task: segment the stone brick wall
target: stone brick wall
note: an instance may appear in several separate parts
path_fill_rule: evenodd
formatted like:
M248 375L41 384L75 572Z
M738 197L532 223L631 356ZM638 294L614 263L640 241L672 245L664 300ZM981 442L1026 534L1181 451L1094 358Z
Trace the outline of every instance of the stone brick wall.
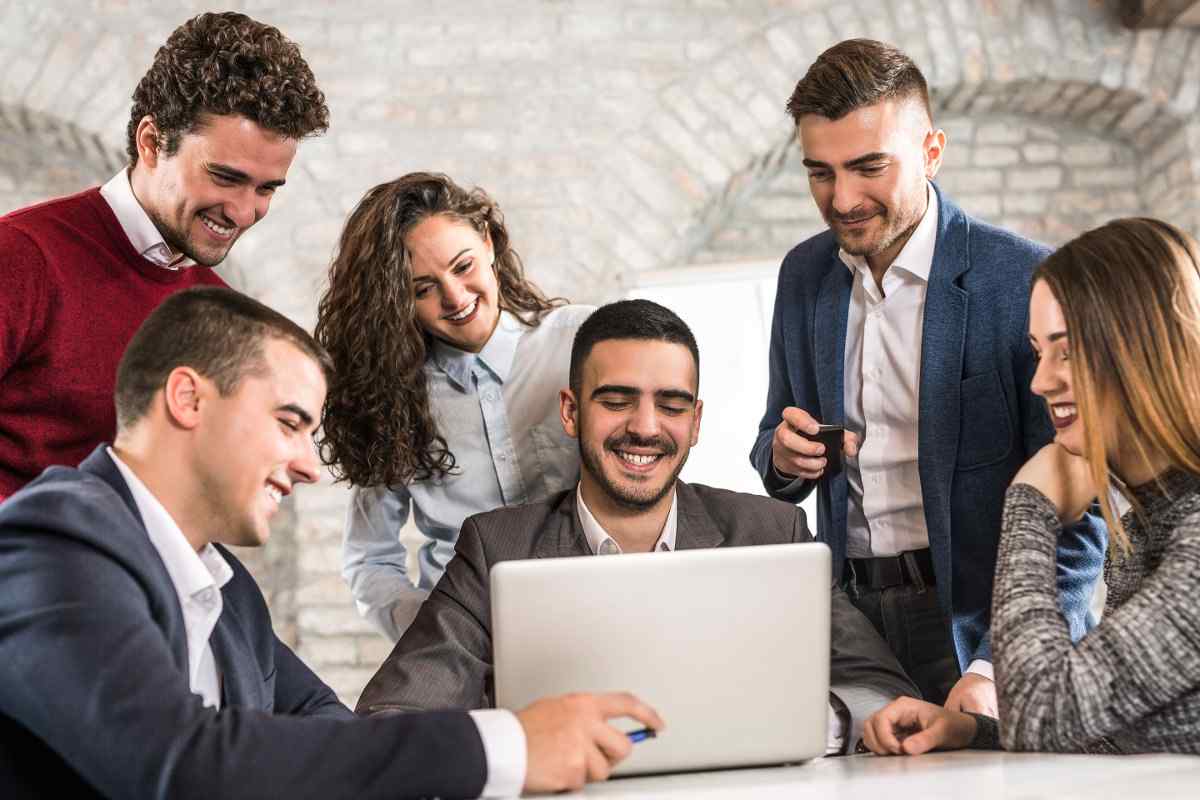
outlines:
M345 216L368 186L409 170L436 169L488 188L501 201L530 274L548 290L592 303L614 297L628 271L670 268L702 260L777 256L818 224L795 161L783 105L797 78L820 51L841 38L863 35L894 41L926 69L944 122L954 130L944 184L977 213L1056 242L1095 220L1132 209L1157 214L1197 230L1200 80L1200 44L1191 30L1129 32L1114 25L1100 0L504 0L490 3L446 2L283 3L276 0L235 0L225 4L277 25L301 45L330 99L334 122L327 137L305 143L269 217L243 238L222 275L241 288L311 327L333 244ZM102 181L120 164L131 91L170 29L207 5L189 0L0 0L0 210ZM346 490L326 484L297 492L266 550L252 554L252 566L267 590L280 632L351 703L388 647L360 621L337 574Z

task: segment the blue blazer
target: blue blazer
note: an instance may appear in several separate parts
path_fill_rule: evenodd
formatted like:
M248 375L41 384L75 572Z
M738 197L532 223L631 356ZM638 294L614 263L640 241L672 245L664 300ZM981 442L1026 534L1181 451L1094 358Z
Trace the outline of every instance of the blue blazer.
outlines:
M989 636L992 586L1005 492L1020 465L1054 437L1045 404L1028 389L1037 364L1027 337L1028 305L1033 269L1050 251L1012 233L970 218L935 187L939 213L935 251L926 294L918 403L918 468L939 600L951 623L953 641L962 670L975 658L992 660ZM750 458L772 496L798 503L815 487L818 492L818 538L830 544L838 579L846 557L848 485L845 473L782 489L772 470L771 440L785 407L796 405L823 423L844 423L844 350L853 277L838 256L838 242L829 230L800 243L786 256L780 270L770 342L768 400ZM1106 533L1102 520L1089 516L1059 536L1058 577L1061 607L1074 639L1082 636L1089 624L1088 609L1093 586L1103 564Z
M189 687L186 634L177 595L165 567L150 541L124 478L101 445L78 469L55 467L0 505L0 797L97 797L144 798L477 796L484 786L486 763L477 727L465 712L421 714L374 719L357 718L273 633L267 607L252 577L229 552L219 547L235 574L222 590L224 608L210 640L222 683L222 711L206 708Z

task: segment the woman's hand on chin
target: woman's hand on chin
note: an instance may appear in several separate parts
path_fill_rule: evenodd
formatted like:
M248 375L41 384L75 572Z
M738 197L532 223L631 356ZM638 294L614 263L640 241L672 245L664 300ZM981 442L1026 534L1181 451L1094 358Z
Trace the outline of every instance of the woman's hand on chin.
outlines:
M1053 442L1044 447L1022 466L1012 481L1013 485L1023 483L1037 489L1053 503L1063 524L1069 524L1078 520L1087 510L1097 496L1096 488L1092 484L1088 462L1084 457L1072 454L1060 445Z

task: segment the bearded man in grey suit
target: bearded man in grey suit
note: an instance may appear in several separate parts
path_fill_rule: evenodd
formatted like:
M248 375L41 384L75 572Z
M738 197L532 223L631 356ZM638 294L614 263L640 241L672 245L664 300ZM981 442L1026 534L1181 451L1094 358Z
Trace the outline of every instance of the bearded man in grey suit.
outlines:
M357 712L486 707L494 704L488 575L492 565L507 560L812 541L802 510L782 501L685 483L677 478L699 433L703 405L698 397L699 363L697 342L684 322L668 309L647 300L627 300L601 307L579 328L572 350L569 388L560 392L561 423L568 434L579 441L582 466L579 486L540 503L504 508L469 518L462 528L453 560L408 630L362 694ZM832 587L831 752L844 752L867 717L895 697L917 691L879 635L838 587Z

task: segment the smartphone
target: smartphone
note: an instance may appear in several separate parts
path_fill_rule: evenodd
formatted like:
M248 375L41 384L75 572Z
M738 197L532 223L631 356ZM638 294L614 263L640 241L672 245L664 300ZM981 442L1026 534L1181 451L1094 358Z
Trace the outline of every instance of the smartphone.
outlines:
M803 436L808 439L821 442L825 447L825 457L827 461L824 475L834 475L840 472L842 468L842 455L844 426L821 424L816 434L809 434L803 431L797 431Z

